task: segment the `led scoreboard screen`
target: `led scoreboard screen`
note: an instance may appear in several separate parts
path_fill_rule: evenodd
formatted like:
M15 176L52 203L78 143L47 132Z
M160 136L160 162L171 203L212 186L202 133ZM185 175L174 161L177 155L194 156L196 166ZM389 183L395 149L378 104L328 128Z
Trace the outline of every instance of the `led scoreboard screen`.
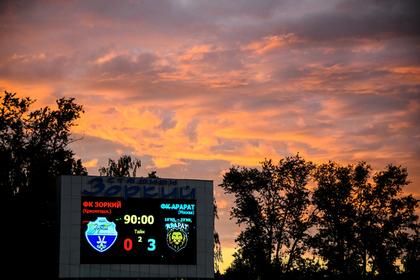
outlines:
M81 197L81 237L80 260L81 264L97 264L101 263L120 264L196 264L196 201L183 199L128 198L92 197Z

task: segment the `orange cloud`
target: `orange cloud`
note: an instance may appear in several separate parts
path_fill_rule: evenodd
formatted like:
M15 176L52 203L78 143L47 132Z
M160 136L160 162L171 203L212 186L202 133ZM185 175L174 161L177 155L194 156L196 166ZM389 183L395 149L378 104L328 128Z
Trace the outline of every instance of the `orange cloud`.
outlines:
M242 46L242 50L247 51L251 51L258 55L263 55L273 51L273 50L284 47L284 46L292 44L299 42L299 40L295 34L291 33L286 33L288 34L278 35L274 35L265 37L260 41L256 41L249 44L243 47Z
M97 64L102 64L110 61L119 55L117 52L113 51L111 51L97 58L96 58L94 62Z
M83 162L83 165L87 168L97 168L98 166L98 159L91 159L93 160Z
M210 52L211 51L213 47L211 45L207 44L202 44L204 45L198 45L194 46L191 48L186 50L179 58L180 61L189 63L193 61L201 60L205 54Z

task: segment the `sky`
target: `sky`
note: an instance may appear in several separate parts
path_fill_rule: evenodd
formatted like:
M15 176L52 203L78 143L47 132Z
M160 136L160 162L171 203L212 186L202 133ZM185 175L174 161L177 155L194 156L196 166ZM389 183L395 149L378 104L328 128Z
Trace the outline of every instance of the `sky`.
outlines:
M308 160L318 163L334 160L342 164L352 164L365 160L376 170L382 170L391 163L407 167L411 183L405 190L420 199L420 4L416 1L331 0L325 1L217 1L17 1L0 1L0 91L18 92L19 97L28 96L37 100L35 106L53 106L57 97L75 97L77 103L84 106L85 112L72 131L75 141L71 147L93 176L98 174L98 168L106 165L108 158L116 159L125 153L143 160L140 175L146 176L149 171L157 170L157 176L171 178L196 178L213 180L220 218L215 225L221 237L224 259L222 270L231 262L239 229L229 217L233 201L218 187L224 174L232 165L257 166L265 157L275 160L298 153Z

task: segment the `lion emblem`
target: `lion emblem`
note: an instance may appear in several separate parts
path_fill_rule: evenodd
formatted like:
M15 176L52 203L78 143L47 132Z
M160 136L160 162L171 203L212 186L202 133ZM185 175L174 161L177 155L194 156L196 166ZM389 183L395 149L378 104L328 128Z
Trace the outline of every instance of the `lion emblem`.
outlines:
M188 239L187 235L183 230L179 229L171 229L167 234L167 242L168 246L176 252L178 252L186 247Z

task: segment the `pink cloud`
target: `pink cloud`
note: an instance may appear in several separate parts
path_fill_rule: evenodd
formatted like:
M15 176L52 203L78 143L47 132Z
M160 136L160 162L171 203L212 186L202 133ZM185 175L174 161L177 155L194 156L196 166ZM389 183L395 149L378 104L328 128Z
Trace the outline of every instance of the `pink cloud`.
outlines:
M289 34L278 35L274 35L265 37L260 41L256 41L249 44L243 47L242 46L242 50L255 52L255 54L260 55L266 54L271 52L279 48L285 47L285 46L296 43L300 41L302 41L297 38L297 36L291 33L287 33Z

